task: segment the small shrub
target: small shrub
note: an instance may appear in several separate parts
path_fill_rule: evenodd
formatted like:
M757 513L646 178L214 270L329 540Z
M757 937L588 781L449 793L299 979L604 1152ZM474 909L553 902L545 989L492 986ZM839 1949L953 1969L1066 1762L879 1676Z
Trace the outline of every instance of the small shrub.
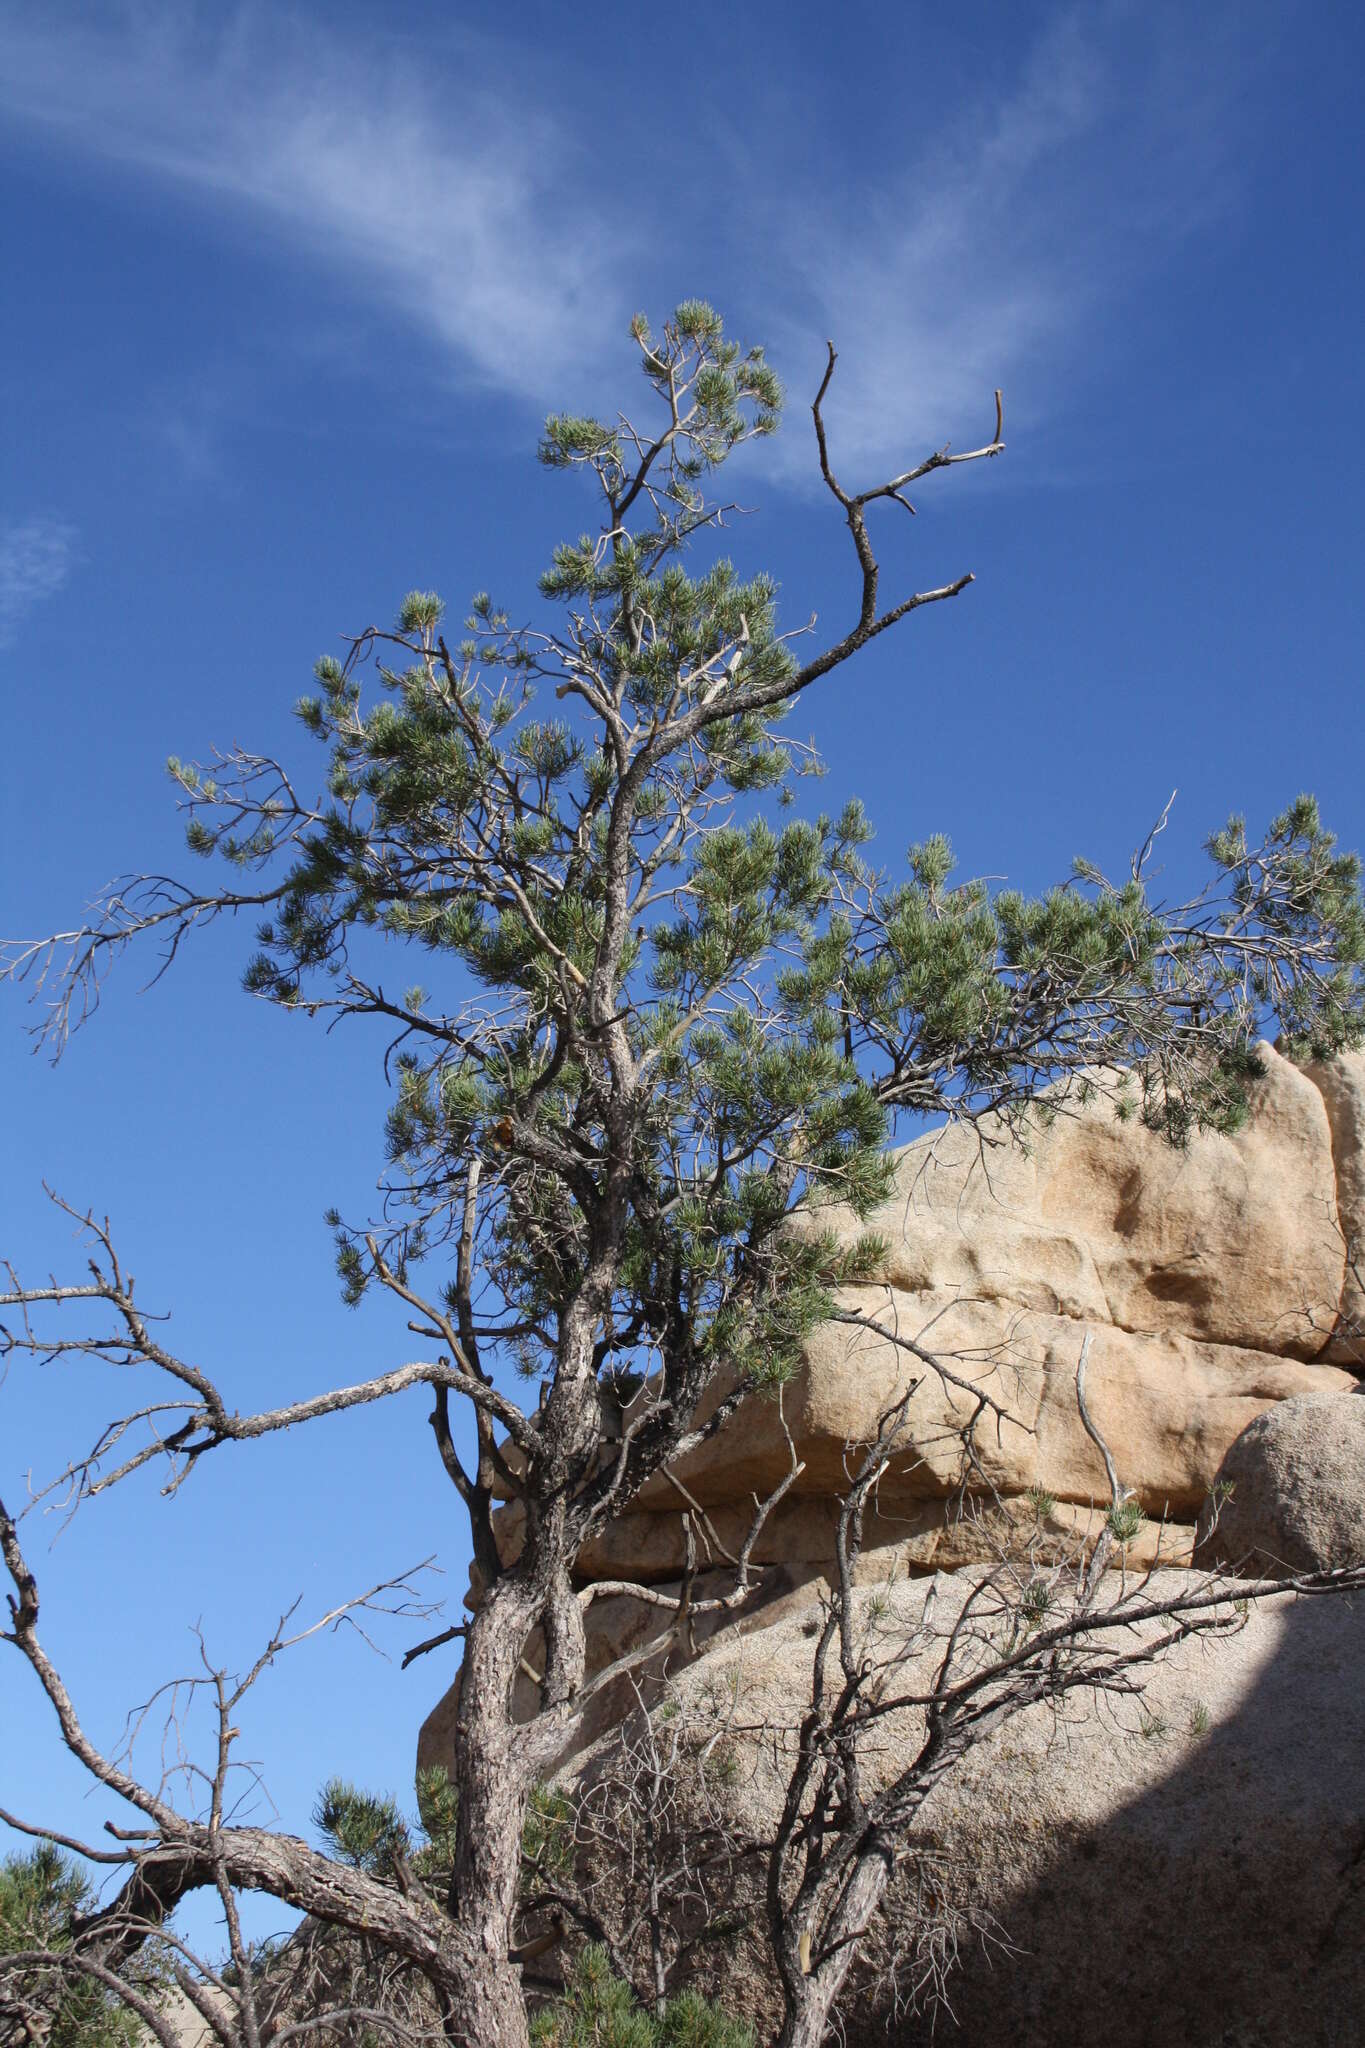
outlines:
M531 2028L532 2048L754 2048L754 2037L749 2026L728 2017L693 1991L670 2000L659 2018L639 2006L628 1984L612 1973L605 1949L591 1945L579 1955L563 1995L538 2015Z
M1045 1618L1052 1602L1052 1588L1044 1579L1033 1579L1025 1589L1021 1599L1020 1607L1022 1618L1029 1627L1039 1626Z

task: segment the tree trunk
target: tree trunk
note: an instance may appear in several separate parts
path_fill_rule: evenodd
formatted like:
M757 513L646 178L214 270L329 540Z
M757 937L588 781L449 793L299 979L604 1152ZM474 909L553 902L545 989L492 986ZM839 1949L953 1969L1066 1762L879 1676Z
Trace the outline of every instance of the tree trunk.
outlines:
M821 2048L827 2037L831 2010L838 1986L832 1986L827 1989L812 1976L806 1981L798 2002L788 2001L783 2025L774 2048Z
M526 1756L511 1714L512 1689L530 1624L530 1597L525 1585L509 1578L493 1588L470 1624L461 1675L454 1744L454 1783L458 1798L455 1856L447 1907L460 1932L462 1960L451 1985L444 2029L447 2040L461 2048L527 2048L528 2024L519 1973L510 1957L510 1935L519 1882L522 1833L529 1788Z
M562 1320L554 1386L540 1424L549 1446L539 1473L540 1499L529 1499L525 1544L517 1564L491 1586L468 1627L454 1734L454 1784L458 1799L455 1857L447 1905L460 1937L461 1958L444 2019L446 2039L460 2048L527 2048L527 2020L520 1976L509 1952L519 1885L522 1835L528 1799L546 1755L545 1735L513 1722L513 1686L533 1627L543 1626L545 1663L541 1706L548 1723L573 1698L582 1680L585 1656L582 1616L569 1576L575 1546L569 1531L566 1502L574 1478L590 1468L600 1437L600 1406L593 1361L593 1338L599 1313L581 1296Z
M775 2048L820 2048L828 2036L833 2009L864 1934L884 1896L891 1870L890 1857L876 1850L859 1858L836 1908L820 1937L826 1956L807 1972L783 1969L785 2016Z
M466 1974L462 1971L451 1983L443 2023L444 2039L455 2048L529 2048L528 2018L518 1970L506 1960L505 1943L503 1959L485 1970L475 1966Z

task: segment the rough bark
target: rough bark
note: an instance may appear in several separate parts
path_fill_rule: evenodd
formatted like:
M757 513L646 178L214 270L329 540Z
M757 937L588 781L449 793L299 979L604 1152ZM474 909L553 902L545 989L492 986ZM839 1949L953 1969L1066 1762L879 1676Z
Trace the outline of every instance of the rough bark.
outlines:
M446 1906L461 1938L460 1953L449 1980L445 2027L448 2040L466 2048L526 2048L527 2020L519 1974L511 1959L510 1942L519 1878L522 1831L530 1785L526 1748L511 1717L511 1694L531 1620L531 1605L524 1585L507 1579L494 1588L468 1629L455 1734L453 1781L458 1797L455 1855Z

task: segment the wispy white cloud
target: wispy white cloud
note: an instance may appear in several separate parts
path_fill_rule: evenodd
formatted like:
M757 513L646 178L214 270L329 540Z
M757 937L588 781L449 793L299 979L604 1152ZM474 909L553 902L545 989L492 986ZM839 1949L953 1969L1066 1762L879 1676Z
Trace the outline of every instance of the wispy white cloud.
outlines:
M66 582L73 564L77 535L76 528L61 520L36 516L0 525L0 650L13 645L23 620L34 607L56 594Z
M564 82L522 46L449 27L416 47L396 33L366 44L262 0L208 17L183 1L137 0L96 27L86 14L0 3L6 46L0 105L70 144L237 207L349 283L358 298L418 327L467 379L539 405L589 395L618 354L625 317L638 304L697 288L734 292L792 383L819 376L825 335L836 334L844 354L829 411L842 464L860 467L990 429L992 388L1005 386L1010 420L1037 423L1055 411L1086 354L1113 319L1193 235L1219 217L1236 189L1237 102L1246 78L1274 47L1250 20L1264 0L1212 0L1196 13L1173 0L1089 0L1053 10L1010 76L906 125L906 143L872 153L854 180L817 146L774 169L768 144L786 108L793 132L818 136L816 73L776 84L766 117L714 126L734 139L697 152L670 183L651 94L594 109L595 81L557 51ZM804 436L786 435L771 459L794 474L810 474ZM182 459L206 466L203 418L184 421Z
M521 94L500 90L484 44L450 34L423 60L396 41L362 49L282 9L248 6L211 23L191 6L136 5L96 23L83 11L0 7L6 33L0 108L46 130L71 150L95 154L246 209L256 221L294 239L314 259L425 328L474 376L504 391L540 396L546 381L584 362L623 317L605 251L618 263L629 231L597 204L571 138ZM471 92L451 92L463 72L478 82Z
M1269 60L1273 43L1236 33L1214 5L1195 18L1170 7L1089 4L1056 13L1006 93L955 107L933 124L936 139L893 165L880 160L862 190L798 196L771 225L790 280L774 336L783 357L819 368L825 335L837 336L843 354L828 410L838 447L852 470L896 452L918 456L952 436L957 447L986 441L993 426L992 390L1004 386L1010 419L1036 428L1056 413L1094 350L1110 351L1108 375L1121 378L1127 342L1116 324L1187 251L1192 238L1224 218L1239 189L1237 156L1245 141L1240 102L1253 72ZM787 443L786 463L806 454Z

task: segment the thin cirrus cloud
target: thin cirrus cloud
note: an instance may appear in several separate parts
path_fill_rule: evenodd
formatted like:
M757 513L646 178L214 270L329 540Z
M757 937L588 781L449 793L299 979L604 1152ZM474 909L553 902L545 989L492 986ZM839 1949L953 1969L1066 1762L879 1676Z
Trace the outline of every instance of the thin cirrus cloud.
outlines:
M571 141L551 121L483 84L464 114L443 78L405 56L401 44L381 52L350 44L293 16L247 7L207 27L195 9L137 5L103 28L59 6L41 12L0 5L6 52L0 76L0 110L77 154L93 155L239 210L301 247L314 261L418 323L476 380L518 396L539 396L544 382L587 361L618 313L603 257L611 224L619 256L621 223L606 223L576 195L584 175ZM456 73L473 69L477 55L452 37L443 56Z
M378 51L295 15L248 5L206 29L197 10L140 3L103 31L59 8L19 12L0 3L7 39L0 108L80 149L245 211L373 302L425 333L466 380L538 404L590 396L634 306L698 288L739 301L797 394L818 377L830 332L845 352L829 410L842 462L854 466L990 433L992 388L1005 385L1015 419L1045 420L1093 339L1152 274L1234 203L1244 87L1273 57L1274 37L1247 35L1244 12L1212 2L1196 18L1161 0L1141 9L1112 0L1053 10L1005 83L957 105L930 135L855 180L818 161L771 167L761 139L697 156L688 199L723 197L727 181L749 194L742 233L727 223L725 207L697 207L702 230L651 181L612 178L608 143L555 113L512 45L452 32L417 62L399 37ZM614 130L613 159L648 161L647 109ZM805 436L788 436L771 457L780 472L810 475ZM788 111L799 115L819 82L799 75L787 82Z
M74 560L77 537L76 529L63 520L33 516L0 525L0 650L14 645L24 620L34 608L57 593L68 580Z
M790 250L787 301L776 312L775 339L785 357L819 366L825 335L837 335L842 357L827 410L838 448L852 470L894 452L914 459L951 438L957 448L988 442L994 426L993 389L1004 386L1009 416L1041 429L1055 416L1088 357L1103 353L1105 381L1118 381L1131 343L1116 318L1186 261L1200 237L1236 211L1251 150L1247 107L1273 58L1274 38L1239 35L1237 17L1212 5L1194 22L1174 8L1097 5L1059 11L1035 41L1008 92L956 110L932 144L882 172L860 198L857 229L839 196L806 206L799 247Z

